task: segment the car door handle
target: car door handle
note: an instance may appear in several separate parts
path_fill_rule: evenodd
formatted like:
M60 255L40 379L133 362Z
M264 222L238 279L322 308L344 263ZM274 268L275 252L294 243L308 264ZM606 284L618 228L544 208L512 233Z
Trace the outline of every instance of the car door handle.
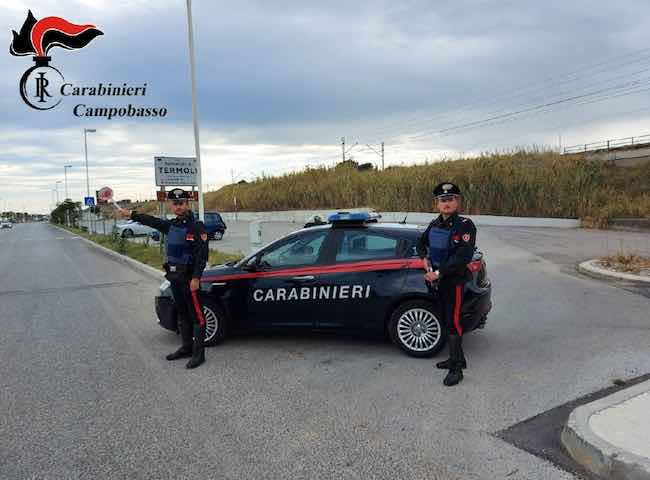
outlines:
M315 277L312 275L306 275L304 276L295 276L291 278L294 280L304 281L309 280L314 280Z

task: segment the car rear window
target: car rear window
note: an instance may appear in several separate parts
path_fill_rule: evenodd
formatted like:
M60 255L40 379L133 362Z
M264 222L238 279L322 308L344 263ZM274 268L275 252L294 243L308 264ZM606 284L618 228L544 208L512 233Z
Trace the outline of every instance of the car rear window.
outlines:
M206 213L205 216L205 221L211 223L217 223L222 221L221 217L219 214L215 213Z
M349 231L344 231L337 251L335 261L341 262L394 258L398 256L398 239L388 236L363 230L351 230Z

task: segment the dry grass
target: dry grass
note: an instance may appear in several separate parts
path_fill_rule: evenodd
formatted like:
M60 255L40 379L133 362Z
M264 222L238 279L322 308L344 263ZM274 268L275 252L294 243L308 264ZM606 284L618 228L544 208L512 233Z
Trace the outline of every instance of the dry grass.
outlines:
M616 271L641 275L646 275L650 276L650 257L646 257L634 254L628 254L621 253L601 258L600 263L605 267Z

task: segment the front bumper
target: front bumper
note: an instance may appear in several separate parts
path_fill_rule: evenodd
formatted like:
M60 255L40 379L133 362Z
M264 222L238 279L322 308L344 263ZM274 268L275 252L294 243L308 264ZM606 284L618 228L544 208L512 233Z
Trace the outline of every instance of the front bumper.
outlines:
M178 322L177 311L172 297L168 296L157 296L155 299L155 308L160 326L166 329L176 332L178 331Z

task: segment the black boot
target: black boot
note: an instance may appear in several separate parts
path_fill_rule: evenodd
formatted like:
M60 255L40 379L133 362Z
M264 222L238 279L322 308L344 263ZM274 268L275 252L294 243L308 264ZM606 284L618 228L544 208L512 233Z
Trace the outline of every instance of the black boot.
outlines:
M183 346L176 351L172 353L167 355L166 358L169 361L171 361L192 356L192 348Z
M204 363L205 359L204 351L204 347L205 327L194 325L194 339L192 349L192 357L188 363L187 362L186 368L191 369L195 368Z
M452 336L447 336L448 341L447 341L450 350L449 354L450 356L448 360L443 361L436 363L436 368L446 370L450 370L452 363L451 354L452 356L451 349L452 349L451 345L451 341ZM461 347L460 353L461 361L461 368L466 370L467 364Z
M449 337L449 341L450 357L449 361L450 365L449 371L443 382L444 386L452 386L458 384L463 378L462 367L463 369L464 355L462 349L462 337L460 336L454 335Z

